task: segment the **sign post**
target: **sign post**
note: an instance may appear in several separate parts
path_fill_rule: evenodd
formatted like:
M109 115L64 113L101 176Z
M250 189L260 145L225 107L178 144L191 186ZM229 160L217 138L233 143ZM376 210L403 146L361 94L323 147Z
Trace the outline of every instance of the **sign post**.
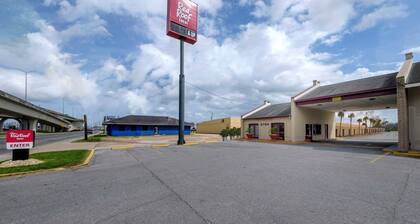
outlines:
M29 149L33 148L34 146L35 136L35 132L31 130L10 130L6 132L6 146L8 150L13 150L12 153L12 159L13 161L20 160L25 160L29 159Z
M184 133L184 112L185 86L184 63L184 41L190 44L194 44L197 42L198 20L198 5L190 0L168 0L167 28L167 35L180 40L180 64L179 87L179 117L178 140L178 145L181 145L185 144Z

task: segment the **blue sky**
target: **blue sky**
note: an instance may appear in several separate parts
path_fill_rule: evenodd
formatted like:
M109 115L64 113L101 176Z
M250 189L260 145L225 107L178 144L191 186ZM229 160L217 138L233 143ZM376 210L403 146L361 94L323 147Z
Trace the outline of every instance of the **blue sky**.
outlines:
M200 7L200 34L198 44L186 47L187 106L187 120L195 122L209 119L213 111L215 117L238 116L267 99L275 103L285 102L311 84L315 78L325 84L382 74L398 70L404 58L403 52L409 49L420 55L420 27L416 21L420 21L420 2L415 0L316 0L196 0ZM23 98L23 74L20 70L35 71L30 74L29 100L38 105L61 111L64 98L66 113L81 116L84 111L95 122L100 122L104 115L147 114L177 116L178 42L165 35L166 0L142 1L120 0L3 0L0 4L0 65L1 89ZM389 120L395 120L396 113L392 110L375 112ZM216 94L210 94L198 88L208 90Z

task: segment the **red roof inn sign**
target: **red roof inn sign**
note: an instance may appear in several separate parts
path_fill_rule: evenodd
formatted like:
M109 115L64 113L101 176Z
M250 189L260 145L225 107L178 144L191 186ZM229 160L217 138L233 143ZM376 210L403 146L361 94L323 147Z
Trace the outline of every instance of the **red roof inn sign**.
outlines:
M6 134L6 145L8 150L23 149L28 149L33 148L34 136L34 131L30 130L8 130Z
M168 0L168 11L167 18L168 16L167 27L167 35L168 35L177 39L182 39L186 42L194 45L197 41L198 19L198 5L190 0Z

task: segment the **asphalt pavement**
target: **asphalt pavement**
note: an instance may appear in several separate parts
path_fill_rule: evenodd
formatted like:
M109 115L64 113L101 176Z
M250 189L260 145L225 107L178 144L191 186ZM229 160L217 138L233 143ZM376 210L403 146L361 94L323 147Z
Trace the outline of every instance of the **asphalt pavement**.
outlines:
M35 140L35 146L45 145L48 144L52 143L57 142L74 139L81 138L83 137L83 131L79 131L77 132L69 132L51 133L47 133L37 134ZM6 150L6 143L4 137L0 138L0 154L10 153L10 151Z
M373 223L383 224L400 223L420 223L420 160L409 158L387 156L378 150L355 148L340 146L307 145L301 146L243 142L225 142L216 144L198 145L181 147L177 146L157 149L143 148L125 151L98 150L90 167L62 172L45 173L31 176L2 178L0 182L0 223L138 223L162 223L179 224L215 223L262 224L267 223L310 224Z

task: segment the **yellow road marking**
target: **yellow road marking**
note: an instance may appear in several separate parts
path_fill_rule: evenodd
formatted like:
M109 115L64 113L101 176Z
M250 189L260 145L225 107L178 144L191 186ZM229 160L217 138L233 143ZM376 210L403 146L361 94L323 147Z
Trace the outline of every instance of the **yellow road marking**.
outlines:
M125 150L134 148L134 145L118 145L110 147L113 149L111 150Z
M370 161L370 163L374 163L384 158L390 154L389 152L385 154L377 157L374 159Z
M168 147L171 145L169 144L154 144L150 146L152 147L150 148L155 149L159 149L164 147Z
M219 141L204 141L204 143L219 143Z

